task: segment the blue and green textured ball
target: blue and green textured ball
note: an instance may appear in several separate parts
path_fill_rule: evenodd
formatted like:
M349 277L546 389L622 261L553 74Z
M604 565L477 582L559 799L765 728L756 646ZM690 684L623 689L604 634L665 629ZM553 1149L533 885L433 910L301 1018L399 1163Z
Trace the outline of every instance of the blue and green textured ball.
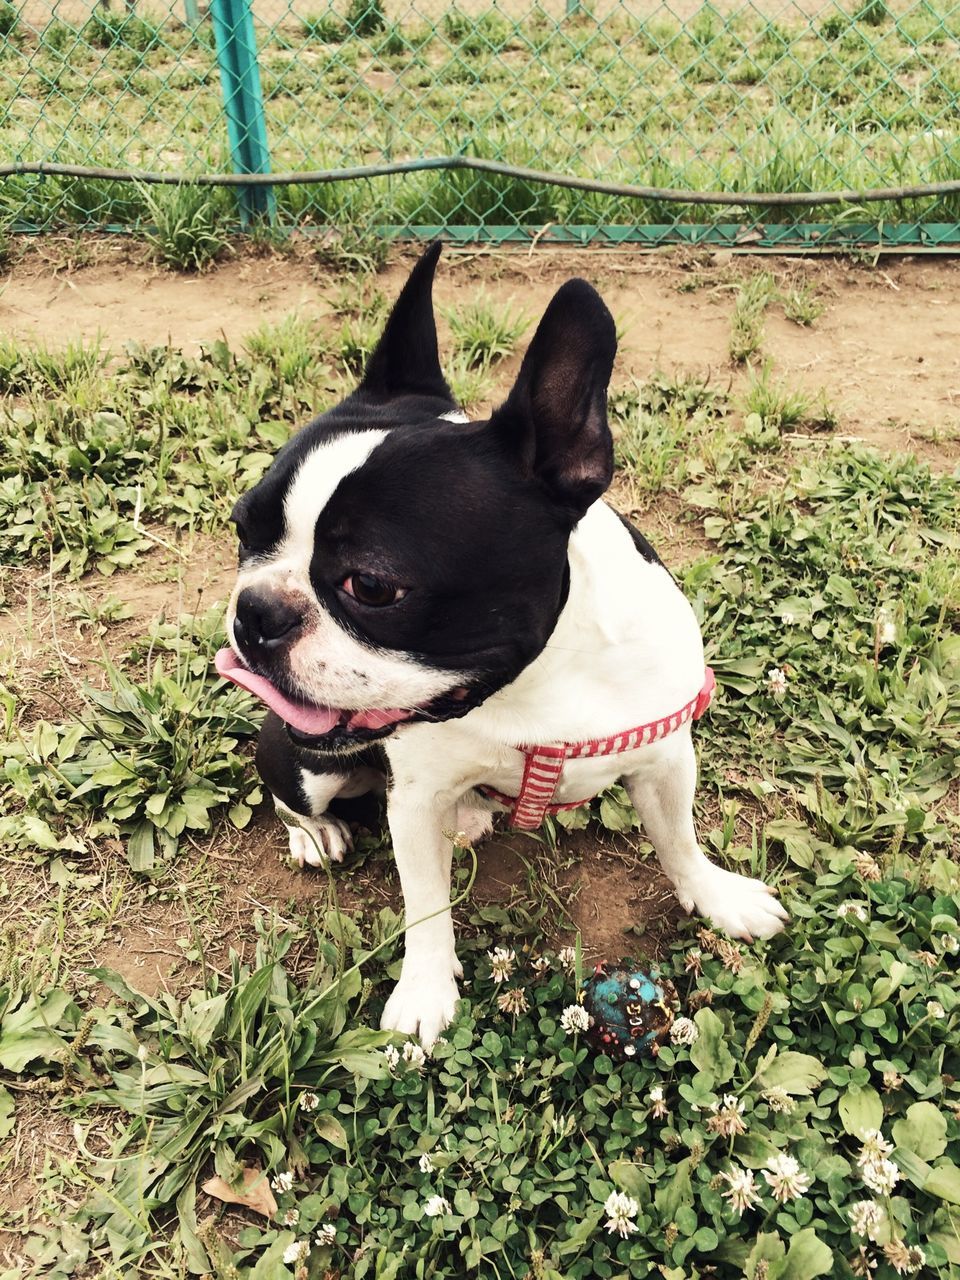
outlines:
M584 1037L596 1052L603 1053L618 1061L629 1060L643 1055L655 1057L673 1022L676 997L670 984L661 980L656 966L645 968L627 958L612 966L597 964L593 975L585 984L579 1000L591 1017L591 1024Z

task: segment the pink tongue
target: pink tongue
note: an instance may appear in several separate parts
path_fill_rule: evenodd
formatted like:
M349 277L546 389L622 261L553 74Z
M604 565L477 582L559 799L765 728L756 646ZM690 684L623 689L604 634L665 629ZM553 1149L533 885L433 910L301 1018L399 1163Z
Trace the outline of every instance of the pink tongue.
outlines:
M267 679L248 670L230 647L218 651L215 657L215 668L220 675L252 693L260 699L286 722L304 734L320 736L330 731L339 723L342 712L338 709L294 701L288 698ZM347 723L349 729L365 728L378 729L409 718L414 712L407 710L384 710L358 711L351 715Z

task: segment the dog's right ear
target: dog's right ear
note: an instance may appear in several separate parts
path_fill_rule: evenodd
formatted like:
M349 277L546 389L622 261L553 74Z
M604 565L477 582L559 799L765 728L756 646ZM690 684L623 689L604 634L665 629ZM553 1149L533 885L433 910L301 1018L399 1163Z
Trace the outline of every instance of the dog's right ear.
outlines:
M435 270L442 246L434 241L416 263L391 312L377 346L369 358L358 390L378 399L386 399L405 394L417 394L441 397L455 404L442 372L439 360L437 334L432 301L432 287Z
M562 286L549 304L525 356L515 384L505 404L494 413L490 426L524 475L539 482L549 495L577 520L606 489L613 476L613 443L606 412L607 390L617 346L615 325L611 314L594 288L582 279L572 279Z

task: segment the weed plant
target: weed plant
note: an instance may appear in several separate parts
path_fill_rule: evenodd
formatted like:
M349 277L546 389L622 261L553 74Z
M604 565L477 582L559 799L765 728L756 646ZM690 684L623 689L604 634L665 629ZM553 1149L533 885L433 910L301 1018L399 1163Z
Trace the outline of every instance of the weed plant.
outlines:
M737 363L744 363L760 353L764 334L764 315L766 308L776 294L774 278L767 272L759 272L738 287L731 324L729 348L731 359Z
M483 367L512 354L516 345L528 326L530 320L521 312L512 310L481 292L471 303L446 312L446 317L450 328L456 354L462 357L467 367Z
M151 225L145 236L159 262L184 271L202 271L212 265L227 249L225 199L221 193L209 188L193 186L140 188L141 196Z
M58 726L41 721L1 748L6 816L0 818L0 840L17 847L84 852L91 841L111 834L121 836L132 869L151 872L158 859L171 859L184 832L209 832L214 811L228 809L233 826L244 827L261 795L255 786L245 784L246 761L236 748L256 731L247 699L211 680L212 652L210 624L195 626L185 617L176 636L172 668L159 656L147 657L145 674L138 679L104 657L105 688L81 687L79 708Z

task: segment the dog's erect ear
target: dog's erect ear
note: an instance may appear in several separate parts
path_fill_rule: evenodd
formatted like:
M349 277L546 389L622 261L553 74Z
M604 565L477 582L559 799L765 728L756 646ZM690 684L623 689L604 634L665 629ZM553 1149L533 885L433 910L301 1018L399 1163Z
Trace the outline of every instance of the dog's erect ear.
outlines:
M432 287L435 270L442 246L436 241L424 253L414 267L391 312L377 346L368 360L359 390L378 398L389 398L403 394L422 394L442 397L454 404L453 398L442 373L439 360L437 334L432 302Z
M582 279L573 279L562 286L549 304L522 363L518 378L505 404L494 413L490 426L516 459L524 474L538 479L556 500L580 517L607 488L613 475L613 444L606 413L607 389L617 347L614 320L596 290Z

